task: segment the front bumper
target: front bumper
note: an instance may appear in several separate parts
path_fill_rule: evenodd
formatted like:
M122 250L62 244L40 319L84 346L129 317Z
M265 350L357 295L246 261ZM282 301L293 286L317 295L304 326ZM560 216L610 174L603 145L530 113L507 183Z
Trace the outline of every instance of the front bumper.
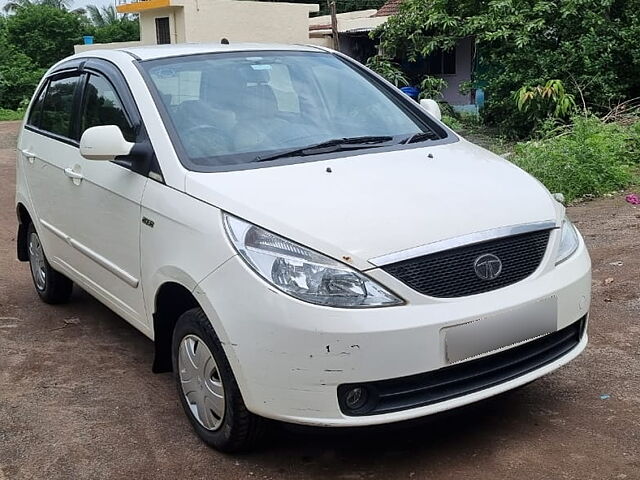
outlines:
M338 399L338 386L346 384L358 384L411 376L447 367L443 329L509 310L553 296L557 298L557 330L563 329L587 316L590 301L591 271L589 256L581 239L579 248L571 258L555 268L544 268L524 281L495 291L459 299L434 299L395 289L409 301L403 306L367 309L339 309L308 304L289 297L263 281L236 255L205 279L197 288L196 293L220 337L248 409L261 416L294 423L323 426L354 426L380 424L416 418L468 404L525 384L571 361L587 346L587 336L585 332L574 347L549 363L499 383L435 403L386 413L356 416L343 414ZM394 282L377 269L368 273L386 286Z

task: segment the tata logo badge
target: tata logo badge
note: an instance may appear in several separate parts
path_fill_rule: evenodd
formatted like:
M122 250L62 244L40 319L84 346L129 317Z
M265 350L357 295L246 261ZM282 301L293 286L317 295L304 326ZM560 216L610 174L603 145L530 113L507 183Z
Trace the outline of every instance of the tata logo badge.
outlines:
M496 278L501 274L502 268L502 262L496 255L490 254L483 254L476 258L474 262L474 271L479 278L483 280L492 280Z

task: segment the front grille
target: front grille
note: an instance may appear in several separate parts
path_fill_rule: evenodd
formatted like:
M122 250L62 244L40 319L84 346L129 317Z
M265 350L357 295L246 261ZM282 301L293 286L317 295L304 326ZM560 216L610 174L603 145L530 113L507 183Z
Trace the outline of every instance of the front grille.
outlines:
M495 239L431 254L387 265L380 267L385 271L420 293L434 297L459 297L481 293L504 287L525 279L535 271L541 263L549 240L550 230L541 230L523 234ZM502 270L496 278L489 280L482 279L476 274L474 263L482 254L493 254L502 261Z
M560 358L577 346L584 332L586 321L586 316L561 330L516 347L477 359L460 363L429 372L405 377L359 384L343 384L338 387L338 398L341 410L345 415L354 416L371 415L389 413L433 404L462 396L506 382L542 367ZM355 412L347 408L345 400L347 393L356 386L367 389L369 401Z

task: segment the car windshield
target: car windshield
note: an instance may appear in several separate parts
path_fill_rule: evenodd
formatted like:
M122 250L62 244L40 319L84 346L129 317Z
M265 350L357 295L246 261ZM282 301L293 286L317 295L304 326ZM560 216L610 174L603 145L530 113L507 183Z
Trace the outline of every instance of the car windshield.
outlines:
M157 101L162 104L165 120L183 162L189 168L199 170L240 165L283 156L316 155L327 150L299 150L329 142L335 150L341 148L340 139L348 139L348 149L369 148L398 144L417 134L428 133L433 140L447 135L435 124L431 126L397 98L396 94L369 75L333 54L321 52L236 52L176 57L142 62Z

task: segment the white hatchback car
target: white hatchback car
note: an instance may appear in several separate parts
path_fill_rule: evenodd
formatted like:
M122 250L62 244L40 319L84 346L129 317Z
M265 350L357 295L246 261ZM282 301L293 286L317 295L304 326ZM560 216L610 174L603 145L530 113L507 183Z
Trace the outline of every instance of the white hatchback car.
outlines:
M525 384L572 360L586 347L591 278L590 259L582 239L565 214L565 210L541 184L509 162L466 141L438 121L438 110L428 103L424 109L374 73L339 53L315 47L235 44L171 46L92 51L71 57L51 67L36 91L19 137L17 169L18 258L30 262L35 288L45 303L68 301L73 281L155 341L154 372L173 371L184 410L197 433L209 444L226 452L245 448L255 440L266 418L318 426L361 426L406 420L461 406Z

